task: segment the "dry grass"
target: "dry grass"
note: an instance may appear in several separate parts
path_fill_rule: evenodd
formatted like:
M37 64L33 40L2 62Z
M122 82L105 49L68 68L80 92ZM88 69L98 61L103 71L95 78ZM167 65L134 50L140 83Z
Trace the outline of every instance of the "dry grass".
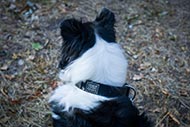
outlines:
M55 3L50 1L43 1L33 0L32 2L38 5L38 10L34 12L32 17L24 18L19 12L23 7L26 2L21 2L11 3L5 0L0 2L0 84L0 126L5 127L44 127L51 126L51 115L48 104L48 98L56 80L58 55L60 50L61 40L58 27L61 20L70 17L75 17L84 19L93 20L98 11L104 6L110 8L115 12L117 21L116 28L118 42L122 44L125 50L129 63L129 68L127 78L128 82L137 88L138 94L135 103L141 111L145 111L155 123L155 127L186 127L190 126L190 44L190 21L190 16L189 11L190 2L187 0L176 1L178 0L157 0L153 1L147 0L131 0L109 1L105 0L73 1L59 1ZM36 48L33 44L37 44Z

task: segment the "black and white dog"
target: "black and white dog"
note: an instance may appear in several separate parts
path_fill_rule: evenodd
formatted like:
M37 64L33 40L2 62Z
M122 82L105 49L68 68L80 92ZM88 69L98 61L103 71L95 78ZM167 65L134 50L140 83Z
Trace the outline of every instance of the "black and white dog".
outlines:
M115 20L114 14L109 10L104 8L94 21L83 23L75 19L70 19L64 20L61 24L61 34L63 41L60 65L61 70L59 76L63 84L56 88L49 101L53 112L52 114L54 127L149 127L150 123L144 114L140 114L137 108L133 104L131 100L128 96L129 88L124 86L126 78L127 68L127 61L125 57L124 52L120 46L116 42L114 26Z

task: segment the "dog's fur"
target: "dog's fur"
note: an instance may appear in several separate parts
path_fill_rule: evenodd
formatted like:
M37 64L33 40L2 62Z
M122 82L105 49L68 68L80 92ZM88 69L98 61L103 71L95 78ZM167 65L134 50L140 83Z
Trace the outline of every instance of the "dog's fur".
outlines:
M126 96L111 98L100 96L86 92L76 87L76 83L82 81L91 80L95 82L106 84L113 86L122 87L125 82L127 70L127 61L124 55L122 48L116 43L114 26L115 20L114 14L109 10L104 8L95 20L96 21L83 23L75 19L70 19L66 20L61 23L61 35L63 39L62 51L61 56L62 57L59 66L62 69L59 74L59 78L62 80L62 84L55 90L49 101L53 112L52 115L53 119L54 127L149 127L150 123L147 119L147 117L142 114L140 115L138 110L133 104L130 99Z

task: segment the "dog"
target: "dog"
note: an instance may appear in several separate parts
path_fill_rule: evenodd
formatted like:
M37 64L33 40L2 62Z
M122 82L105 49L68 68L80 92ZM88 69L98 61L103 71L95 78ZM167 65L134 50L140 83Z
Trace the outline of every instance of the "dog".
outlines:
M63 39L61 58L59 65L60 71L58 75L61 80L61 85L56 88L50 98L49 101L52 112L53 126L56 127L150 127L151 125L149 120L144 114L140 114L138 109L133 105L132 98L128 97L129 93L130 87L126 87L125 82L126 82L127 66L128 66L124 51L120 45L116 43L115 28L114 30L115 18L114 13L104 7L99 15L91 22L83 22L73 18L64 20L60 26L62 39Z

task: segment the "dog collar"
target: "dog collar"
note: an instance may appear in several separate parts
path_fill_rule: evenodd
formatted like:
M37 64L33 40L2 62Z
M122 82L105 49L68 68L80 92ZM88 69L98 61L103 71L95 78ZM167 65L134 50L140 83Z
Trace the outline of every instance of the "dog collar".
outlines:
M77 87L82 90L90 93L102 96L109 97L127 96L133 101L136 95L136 90L131 86L126 83L121 87L117 87L111 86L104 84L96 82L89 80L88 80L84 82L80 82L76 84Z

